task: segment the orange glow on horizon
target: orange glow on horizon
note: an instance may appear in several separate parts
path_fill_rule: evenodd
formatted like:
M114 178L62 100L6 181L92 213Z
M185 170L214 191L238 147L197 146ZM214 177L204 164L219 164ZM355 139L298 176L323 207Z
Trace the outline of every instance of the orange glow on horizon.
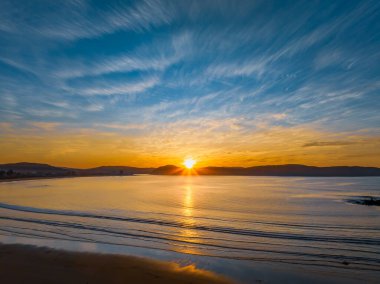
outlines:
M380 167L380 151L378 145L379 138L368 134L369 129L350 133L333 133L319 130L310 126L298 126L289 128L281 127L274 127L256 131L249 136L236 130L218 134L221 139L214 139L215 133L210 134L204 131L196 131L190 127L185 128L173 125L166 126L171 131L165 132L150 132L143 136L125 135L115 132L100 131L95 129L69 129L63 130L51 128L45 130L41 128L38 133L24 128L20 129L14 124L5 124L0 122L0 164L7 163L27 162L44 163L59 167L78 168L92 168L106 165L142 167L158 167L168 165L178 165L182 166L178 171L184 171L185 176L190 172L193 176L194 169L208 166L229 167L247 167L265 165L300 164L315 166L363 166ZM200 159L190 171L183 163L184 157L189 158L189 153ZM311 143L314 141L348 141L343 145ZM179 133L172 136L168 133ZM365 148L361 140L366 142ZM191 136L186 135L191 132Z

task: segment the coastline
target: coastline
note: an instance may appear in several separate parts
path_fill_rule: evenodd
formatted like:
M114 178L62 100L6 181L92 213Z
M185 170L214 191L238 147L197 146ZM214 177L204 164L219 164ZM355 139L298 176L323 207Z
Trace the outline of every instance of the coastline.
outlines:
M32 177L18 178L0 179L0 183L5 182L9 182L24 181L33 180L50 179L55 179L70 178L81 177L79 176L55 176L51 177Z
M209 271L199 269L192 265L188 266L182 267L175 263L154 260L131 256L118 255L81 252L72 252L28 245L12 245L0 243L0 283L89 283L93 284L102 283L192 283L196 284L207 283L220 283L222 284L233 283L232 281Z
M72 179L76 178L93 177L120 177L120 175L79 175L77 176L54 176L28 177L10 178L4 179L0 179L0 183L5 182L15 182L20 181L39 180L59 179ZM136 176L134 175L123 175L122 177L132 176Z

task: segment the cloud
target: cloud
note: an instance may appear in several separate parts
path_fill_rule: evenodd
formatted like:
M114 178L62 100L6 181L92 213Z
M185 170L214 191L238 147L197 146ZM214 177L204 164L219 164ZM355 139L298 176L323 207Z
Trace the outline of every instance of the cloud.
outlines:
M0 131L3 132L9 131L13 129L13 124L9 122L0 122Z
M331 66L335 67L340 64L344 60L344 56L341 51L337 50L332 50L328 51L325 51L320 53L315 60L315 66L317 70L318 70Z
M104 129L122 131L141 130L147 129L148 127L152 127L152 125L145 124L141 123L128 123L124 124L112 123L105 124L107 123L100 123L95 125L97 126L95 127L99 127Z
M167 57L163 56L159 56L155 57L151 56L144 57L144 56L139 57L131 55L124 55L120 56L98 60L95 64L91 63L87 64L83 63L79 65L76 63L71 66L70 62L65 65L70 65L61 70L57 70L55 73L56 76L63 79L75 78L87 76L94 76L119 72L143 71L152 70L163 70L176 62L178 58L171 56Z
M173 18L173 14L169 6L164 6L160 1L150 0L138 1L134 4L119 2L110 2L99 8L85 1L75 0L60 3L49 1L44 1L35 5L26 5L21 2L7 1L3 1L0 7L3 11L0 23L0 29L5 32L21 35L30 36L30 34L46 38L69 40L97 37L120 30L132 30L139 31L149 29L153 27L169 23ZM32 13L34 17L30 17ZM17 17L17 21L13 20Z
M310 142L303 145L303 147L318 147L335 146L344 146L349 145L356 144L356 142L348 141L316 141L314 142Z
M125 83L121 84L113 84L112 86L96 87L88 88L77 91L81 94L90 96L97 95L126 95L140 93L145 91L155 86L159 83L159 79L156 77L145 79L141 81Z
M48 122L30 122L29 124L30 126L38 128L42 130L49 131L56 130L56 128L63 124L62 123Z
M218 78L219 77L227 77L244 76L248 76L252 75L261 76L266 70L265 60L251 60L246 62L234 63L225 63L212 65L206 69L205 75Z
M78 113L72 111L62 110L57 110L41 108L30 107L26 109L25 108L25 112L33 116L43 118L76 118L78 117Z
M104 105L97 103L94 103L90 104L84 107L85 110L88 111L92 112L96 112L104 110Z
M279 113L275 114L272 114L272 118L276 120L283 120L287 118L289 116L285 113Z
M177 63L187 55L187 50L191 44L191 35L187 32L175 34L160 40L155 41L151 44L144 44L127 53L116 55L118 56L103 56L99 58L93 58L90 60L68 60L60 63L61 67L53 71L54 76L65 80L75 78L104 75L121 72L123 73L135 71L163 71L172 65Z

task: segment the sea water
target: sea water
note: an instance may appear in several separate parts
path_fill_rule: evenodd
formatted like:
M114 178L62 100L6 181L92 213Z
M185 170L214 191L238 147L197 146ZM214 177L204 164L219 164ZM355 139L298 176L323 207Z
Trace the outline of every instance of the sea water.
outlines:
M379 279L380 263L380 207L351 204L347 200L361 196L380 196L380 177L336 178L270 177L206 176L158 176L142 175L119 177L86 177L6 182L0 184L0 243L22 243L49 246L64 249L137 255L178 262L184 265L193 263L199 267L219 272L239 281L250 283L256 281L288 283L311 281L325 283L375 282Z

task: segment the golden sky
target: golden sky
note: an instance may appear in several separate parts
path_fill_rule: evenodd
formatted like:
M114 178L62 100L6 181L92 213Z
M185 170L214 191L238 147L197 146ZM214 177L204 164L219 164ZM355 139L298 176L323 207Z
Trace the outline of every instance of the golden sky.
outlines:
M374 166L380 166L380 139L372 136L372 130L364 130L347 133L334 133L324 132L315 125L301 125L294 127L273 126L263 125L254 131L248 131L240 126L236 121L224 120L226 121L205 121L202 126L196 124L176 123L155 130L151 129L140 134L125 134L113 131L99 131L91 129L62 129L62 125L47 123L30 123L29 127L24 129L15 128L12 124L2 124L3 133L0 142L0 163L25 161L47 163L59 166L85 168L103 165L125 165L143 167L154 167L170 164L181 165L184 158L190 156L198 161L197 166L248 166L292 163L322 166L345 165Z

